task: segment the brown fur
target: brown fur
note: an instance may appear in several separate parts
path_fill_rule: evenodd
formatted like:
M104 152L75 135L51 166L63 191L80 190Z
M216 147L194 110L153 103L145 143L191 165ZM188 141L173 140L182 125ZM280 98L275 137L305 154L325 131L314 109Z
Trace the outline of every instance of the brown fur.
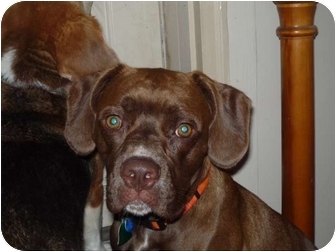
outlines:
M90 153L96 148L107 168L107 204L110 211L123 217L137 215L144 219L158 217L169 224L164 231L153 231L136 223L132 238L122 246L117 245L120 221L115 221L111 230L111 243L114 250L283 250L302 250L315 248L301 232L254 195L233 181L227 171L241 160L248 148L251 101L240 91L227 85L217 83L200 72L192 72L187 74L160 69L137 69L122 65L105 72L96 83L89 96L71 96L67 105L75 111L79 107L87 107L82 113L68 114L65 135L70 145L81 154ZM201 197L189 211L184 213L185 207L210 170L209 184ZM193 129L186 137L182 137L178 131L180 124L187 124ZM121 123L116 127L109 125L110 116L120 119ZM76 88L76 95L80 94Z
M18 2L9 8L5 13L2 19L1 27L2 47L2 55L10 50L15 49L16 53L15 61L13 62L12 69L15 75L15 82L10 84L23 86L34 85L38 81L45 88L54 92L59 91L70 80L91 74L111 66L115 65L118 61L117 57L113 50L108 47L104 41L99 24L94 18L85 14L77 4L73 4L69 2Z

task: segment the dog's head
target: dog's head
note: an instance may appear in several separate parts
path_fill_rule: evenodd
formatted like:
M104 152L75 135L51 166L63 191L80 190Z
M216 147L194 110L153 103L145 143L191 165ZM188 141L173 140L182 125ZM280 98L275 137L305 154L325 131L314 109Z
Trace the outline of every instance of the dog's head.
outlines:
M136 69L120 64L117 68L105 72L99 79L90 92L84 92L85 85L74 85L68 101L69 110L65 133L68 143L80 154L85 155L97 148L107 168L108 187L107 192L108 206L112 213L118 213L124 209L136 215L145 215L152 212L163 218L171 220L179 216L199 185L205 177L209 168L204 164L207 156L217 166L224 169L234 166L243 156L248 148L249 134L250 100L241 92L227 85L217 83L200 72L192 72L187 74L160 69Z
M2 19L1 26L1 79L8 84L16 87L25 88L29 86L38 87L53 93L65 93L72 80L101 71L113 67L118 63L118 58L114 51L105 43L100 26L96 19L86 14L80 6L88 6L89 4L85 4L66 2L40 2L36 1L28 2L24 1L12 5L5 13Z

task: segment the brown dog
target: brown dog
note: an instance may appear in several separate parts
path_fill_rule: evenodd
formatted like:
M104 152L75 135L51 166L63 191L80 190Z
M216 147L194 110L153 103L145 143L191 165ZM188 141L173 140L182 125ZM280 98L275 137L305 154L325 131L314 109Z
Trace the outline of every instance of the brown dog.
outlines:
M20 250L83 250L83 224L84 227L85 248L89 247L91 230L94 230L95 238L99 236L99 216L92 216L90 211L85 211L85 222L83 223L83 214L90 183L89 165L96 159L81 158L72 151L67 144L63 134L67 112L66 101L67 92L73 81L86 75L88 79L95 77L95 73L115 66L118 61L116 54L105 42L98 22L82 10L79 3L63 2L19 2L10 7L3 16L1 26L1 131L1 148L1 228L3 236L10 245ZM86 207L92 210L90 198Z
M108 208L117 218L111 229L111 242L113 250L298 250L315 249L314 245L297 229L250 192L232 180L226 170L234 166L242 159L248 148L249 142L250 100L241 92L227 85L217 83L200 72L192 72L187 74L160 69L134 69L122 64L102 75L88 96L72 96L67 105L76 111L80 107L86 107L85 112L69 114L65 134L70 145L79 153L88 154L96 148L107 168L107 200Z

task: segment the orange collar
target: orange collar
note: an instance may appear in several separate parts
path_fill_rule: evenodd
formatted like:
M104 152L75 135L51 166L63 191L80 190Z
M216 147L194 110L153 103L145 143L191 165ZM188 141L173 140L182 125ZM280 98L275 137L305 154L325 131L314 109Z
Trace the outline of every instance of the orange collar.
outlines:
M196 191L191 199L186 205L183 213L185 213L192 208L192 207L197 201L201 196L207 186L209 182L210 172L210 168L209 170L206 177L202 182L197 188Z
M191 209L203 193L209 182L210 174L210 168L209 170L206 177L197 188L195 193L194 194L191 199L185 206L183 213L184 214ZM141 224L147 228L158 231L160 231L164 230L169 223L166 221L161 220L163 219L157 218L157 219L146 222Z

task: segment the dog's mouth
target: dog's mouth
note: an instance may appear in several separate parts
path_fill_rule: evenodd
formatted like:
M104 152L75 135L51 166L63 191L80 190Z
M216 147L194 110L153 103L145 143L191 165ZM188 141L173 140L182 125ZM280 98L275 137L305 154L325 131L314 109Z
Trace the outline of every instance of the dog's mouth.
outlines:
M125 210L130 213L136 216L144 216L152 212L152 210L147 204L140 200L134 200L126 205Z

